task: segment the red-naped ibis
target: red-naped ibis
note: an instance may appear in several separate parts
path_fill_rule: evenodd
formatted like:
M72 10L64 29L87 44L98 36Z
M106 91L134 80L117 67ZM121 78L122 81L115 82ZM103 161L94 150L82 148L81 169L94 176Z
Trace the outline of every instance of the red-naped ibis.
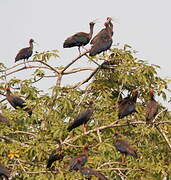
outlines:
M0 176L2 179L5 178L7 180L10 178L10 171L5 167L1 164L0 165Z
M26 107L26 102L21 98L12 94L12 91L11 93L10 88L7 88L6 91L6 97L8 101L11 105L12 106L16 109L19 107L23 109L25 111L31 116L32 114L32 110L28 108L24 108Z
M0 122L1 122L7 125L7 126L11 126L10 122L9 121L4 115L0 113Z
M90 176L94 176L98 178L98 180L108 180L108 178L107 178L101 173L97 171L90 168L83 167L82 166L79 170L81 174L87 175Z
M107 18L107 21L104 23L105 27L105 28L100 31L91 41L90 44L92 44L92 46L89 53L89 56L94 56L101 53L102 52L107 51L111 47L113 40L112 41L113 29L113 25L111 21L112 20L111 18Z
M121 119L128 115L133 114L131 113L137 112L136 109L136 103L138 95L138 91L137 90L133 90L131 93L131 95L129 95L125 98L119 102L119 111L118 115L119 119Z
M68 127L67 130L70 131L75 128L81 125L82 125L86 126L85 125L90 119L94 111L94 108L92 107L93 105L93 101L89 101L88 104L88 108L80 113Z
M19 51L15 58L15 62L16 62L23 59L25 63L25 60L28 60L30 56L31 58L33 51L33 45L34 41L35 40L31 39L29 41L29 45L31 46L22 49Z
M157 101L155 100L154 95L155 91L154 90L150 90L150 100L147 102L146 107L146 120L147 124L151 123L152 121L155 117L157 115L159 106Z
M128 155L132 156L136 158L138 158L137 152L131 145L127 140L122 139L120 133L119 135L117 131L114 135L114 144L117 150L122 153L126 155Z
M84 166L88 159L88 155L89 147L87 144L84 148L83 153L72 158L69 163L69 169L70 171L75 170L76 171L80 169L80 168Z
M55 161L61 161L63 159L64 155L61 144L59 144L59 147L54 150L53 150L48 159L46 168L50 168Z
M83 46L87 45L90 41L92 37L93 33L93 29L95 24L95 21L89 23L90 28L90 32L88 33L83 32L79 32L69 37L65 40L63 44L63 48L69 48L77 46L80 54L81 54L80 47Z

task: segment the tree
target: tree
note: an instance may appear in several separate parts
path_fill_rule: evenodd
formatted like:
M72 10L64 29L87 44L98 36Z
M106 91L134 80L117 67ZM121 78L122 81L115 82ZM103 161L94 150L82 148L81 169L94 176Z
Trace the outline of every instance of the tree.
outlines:
M171 171L170 156L171 146L170 140L171 129L170 112L160 103L159 112L151 124L146 124L145 117L145 103L149 98L148 93L150 89L156 90L156 95L166 100L166 93L169 81L158 76L157 69L160 67L156 65L150 65L146 62L137 58L134 50L129 46L125 44L124 48L114 48L105 54L90 58L85 52L65 66L60 67L50 65L54 58L58 59L59 55L57 50L35 54L31 60L27 62L30 66L22 67L25 64L22 62L10 68L1 63L1 106L2 113L9 121L12 126L8 126L1 121L0 144L1 162L11 170L14 179L82 179L88 177L77 171L69 171L68 166L69 160L80 153L85 145L90 145L91 147L88 160L84 167L96 170L103 174L109 179L161 179L165 177L170 177ZM88 124L88 130L84 133L81 127L76 128L70 132L67 131L68 124L77 116L79 112L85 108L84 103L93 99L95 110ZM136 104L137 113L129 115L122 119L118 119L118 103L122 98L127 96L132 89L137 89L139 93L138 100ZM127 156L125 162L122 161L122 154L115 149L113 134L118 130L132 145L137 150L138 158ZM12 91L16 94L26 99L27 107L33 110L32 116L21 109L13 109L4 98L6 85L11 87ZM77 83L65 86L60 85L65 75L71 76L72 74L88 70L93 71L84 79L79 79ZM51 168L46 169L47 161L49 156L54 149L59 147L59 143L62 148L64 156L62 160L54 162ZM36 83L45 81L45 78L56 78L54 85L50 88L49 92L42 92L36 85ZM71 69L72 64L73 64L84 56L87 57L91 64L96 64L97 68L80 67ZM11 77L20 71L24 71L27 69L34 69L34 73L27 79L22 80L17 78L12 78L7 82L7 77ZM81 86L86 83L86 87Z

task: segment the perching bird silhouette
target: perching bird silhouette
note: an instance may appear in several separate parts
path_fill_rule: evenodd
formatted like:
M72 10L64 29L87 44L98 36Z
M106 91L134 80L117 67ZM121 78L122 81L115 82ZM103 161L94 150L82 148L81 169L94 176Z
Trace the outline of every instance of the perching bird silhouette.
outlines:
M7 94L6 92L6 97L8 101L11 105L12 106L16 109L19 107L23 109L25 111L31 116L32 114L32 110L28 108L26 108L26 102L21 98L12 94L10 90L10 88L7 88L6 90Z
M114 137L114 144L117 150L122 153L126 155L130 155L136 158L138 158L137 152L131 145L127 140L121 139L121 135L117 132L113 135Z
M94 56L101 53L102 52L107 51L111 47L113 40L112 41L113 31L113 25L111 21L112 19L108 17L106 22L104 23L105 27L105 28L100 31L91 41L90 44L92 44L92 46L89 53L89 56Z
M85 127L86 124L90 119L94 111L94 108L92 107L93 105L93 101L89 101L88 104L88 108L80 113L68 127L67 130L70 131L75 128L81 125L84 125Z
M92 176L92 175L98 178L98 180L108 180L103 174L90 168L83 167L82 166L79 170L81 174L88 175L88 176Z
M125 98L119 102L119 111L118 115L119 119L121 119L128 115L133 114L131 113L137 112L136 109L136 103L138 95L138 91L137 90L133 90L131 93L131 95L129 95Z
M95 24L95 21L93 21L89 23L90 27L90 32L88 33L83 32L79 32L69 37L64 41L63 46L65 48L69 48L77 46L80 54L81 54L80 47L83 46L87 45L90 41L92 37L93 33L93 29Z
M15 58L15 62L16 62L23 59L25 63L25 60L27 60L32 56L33 52L33 45L34 41L35 40L31 39L29 41L29 45L31 46L22 49L19 51Z
M61 161L63 159L64 155L62 148L62 146L59 142L58 145L59 143L59 147L53 150L48 159L46 168L50 168L55 161Z
M5 178L5 180L8 180L10 177L10 171L5 167L1 164L0 165L0 178Z
M154 90L150 90L150 99L147 103L146 106L146 122L147 124L151 123L153 119L154 119L158 112L159 105L157 101L156 101L154 97L154 92L155 94Z
M88 155L89 147L88 145L85 145L83 152L83 153L72 158L69 163L69 169L70 171L75 170L76 171L80 169L80 168L84 166L88 159Z

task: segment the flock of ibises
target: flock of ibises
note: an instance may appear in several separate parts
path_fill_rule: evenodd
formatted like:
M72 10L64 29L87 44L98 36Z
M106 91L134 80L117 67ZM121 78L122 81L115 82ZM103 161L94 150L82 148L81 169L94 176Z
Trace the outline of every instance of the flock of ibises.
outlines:
M80 32L75 34L65 40L63 44L63 48L69 48L77 46L80 54L81 54L80 46L84 48L85 44L86 46L90 41L91 47L88 52L90 56L94 56L110 49L112 43L113 29L112 18L107 17L106 22L104 24L105 28L102 29L97 35L92 38L93 34L93 29L96 22L89 22L90 28L90 33ZM68 165L70 171L79 171L83 174L89 175L90 176L95 175L99 180L104 180L109 179L105 175L95 170L88 168L84 167L88 159L88 152L90 148L90 145L85 145L82 153L76 156L71 159ZM129 93L127 97L124 98L118 102L118 119L121 119L131 114L136 112L136 103L138 95L138 90L134 89ZM87 101L87 107L84 111L80 112L76 118L70 123L67 129L69 132L78 127L82 125L84 126L84 131L86 131L86 124L91 118L95 110L93 101ZM117 131L114 135L114 141L116 149L122 153L128 155L138 158L138 153L131 145L128 141L123 139L121 134ZM27 112L31 117L32 113L32 109L28 108L25 101L20 97L15 95L11 92L10 88L6 88L6 98L10 105L16 109L20 108ZM150 100L146 104L146 121L148 124L151 123L156 116L158 112L158 103L154 97L154 91L150 89L149 95L150 93ZM32 56L33 50L33 46L34 40L31 38L29 42L30 46L25 48L21 49L16 56L15 61L16 62L20 60L28 60ZM59 147L52 152L49 157L47 161L47 168L51 168L54 161L61 161L64 157L64 153L61 145L59 142ZM10 171L0 163L0 176L1 176L7 179L10 177ZM10 127L10 123L4 115L0 113L0 121Z

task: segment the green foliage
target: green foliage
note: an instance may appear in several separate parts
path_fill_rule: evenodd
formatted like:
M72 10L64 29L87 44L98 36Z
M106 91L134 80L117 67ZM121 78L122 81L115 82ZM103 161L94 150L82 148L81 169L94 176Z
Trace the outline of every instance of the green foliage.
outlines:
M21 109L13 109L6 100L1 102L1 110L3 114L11 122L11 128L0 122L1 127L0 136L0 146L1 162L7 166L13 173L13 179L35 180L50 179L82 179L87 177L75 171L69 171L67 166L71 158L81 153L84 145L88 144L92 147L89 153L88 161L85 166L99 171L110 179L139 179L144 180L157 179L161 179L171 174L171 166L170 162L171 158L170 151L166 142L161 133L154 126L145 124L145 103L149 98L149 89L155 89L156 95L165 100L167 99L166 93L169 81L158 76L157 72L158 66L154 65L150 65L146 62L138 59L135 57L135 52L129 45L125 45L123 49L115 48L103 56L94 57L94 60L100 62L99 59L107 59L111 62L101 67L95 75L93 81L87 85L86 89L72 88L54 84L48 93L42 91L33 83L40 79L43 81L46 71L41 66L36 68L29 80L22 80L15 78L11 78L8 82L8 86L14 88L15 94L26 99L26 103L28 107L33 109L33 113L31 117L26 112ZM112 127L106 127L118 120L118 103L121 97L125 97L132 89L138 89L139 93L138 100L136 107L138 112L124 118ZM81 127L76 128L70 132L67 131L68 124L85 108L85 103L89 100L93 100L95 109L91 120L88 124L88 131L85 135ZM113 137L114 131L119 131L133 146L137 150L139 158L136 159L127 155L125 162L122 162L123 154L117 151L114 145ZM65 155L63 161L58 161L53 164L51 169L47 170L46 165L49 154L58 146L58 141L62 142L62 147ZM170 113L166 111L162 111L154 123L160 123L160 128L164 131L169 141L171 138ZM51 57L59 58L58 51L38 53L33 57L33 61L40 61L44 62L43 67L51 60ZM1 94L5 94L6 82L3 70L6 67L0 63L1 73ZM96 128L106 126L103 130L97 132ZM165 108L160 104L160 112ZM127 121L131 123L135 122L135 125L128 125ZM55 77L59 79L59 74Z

